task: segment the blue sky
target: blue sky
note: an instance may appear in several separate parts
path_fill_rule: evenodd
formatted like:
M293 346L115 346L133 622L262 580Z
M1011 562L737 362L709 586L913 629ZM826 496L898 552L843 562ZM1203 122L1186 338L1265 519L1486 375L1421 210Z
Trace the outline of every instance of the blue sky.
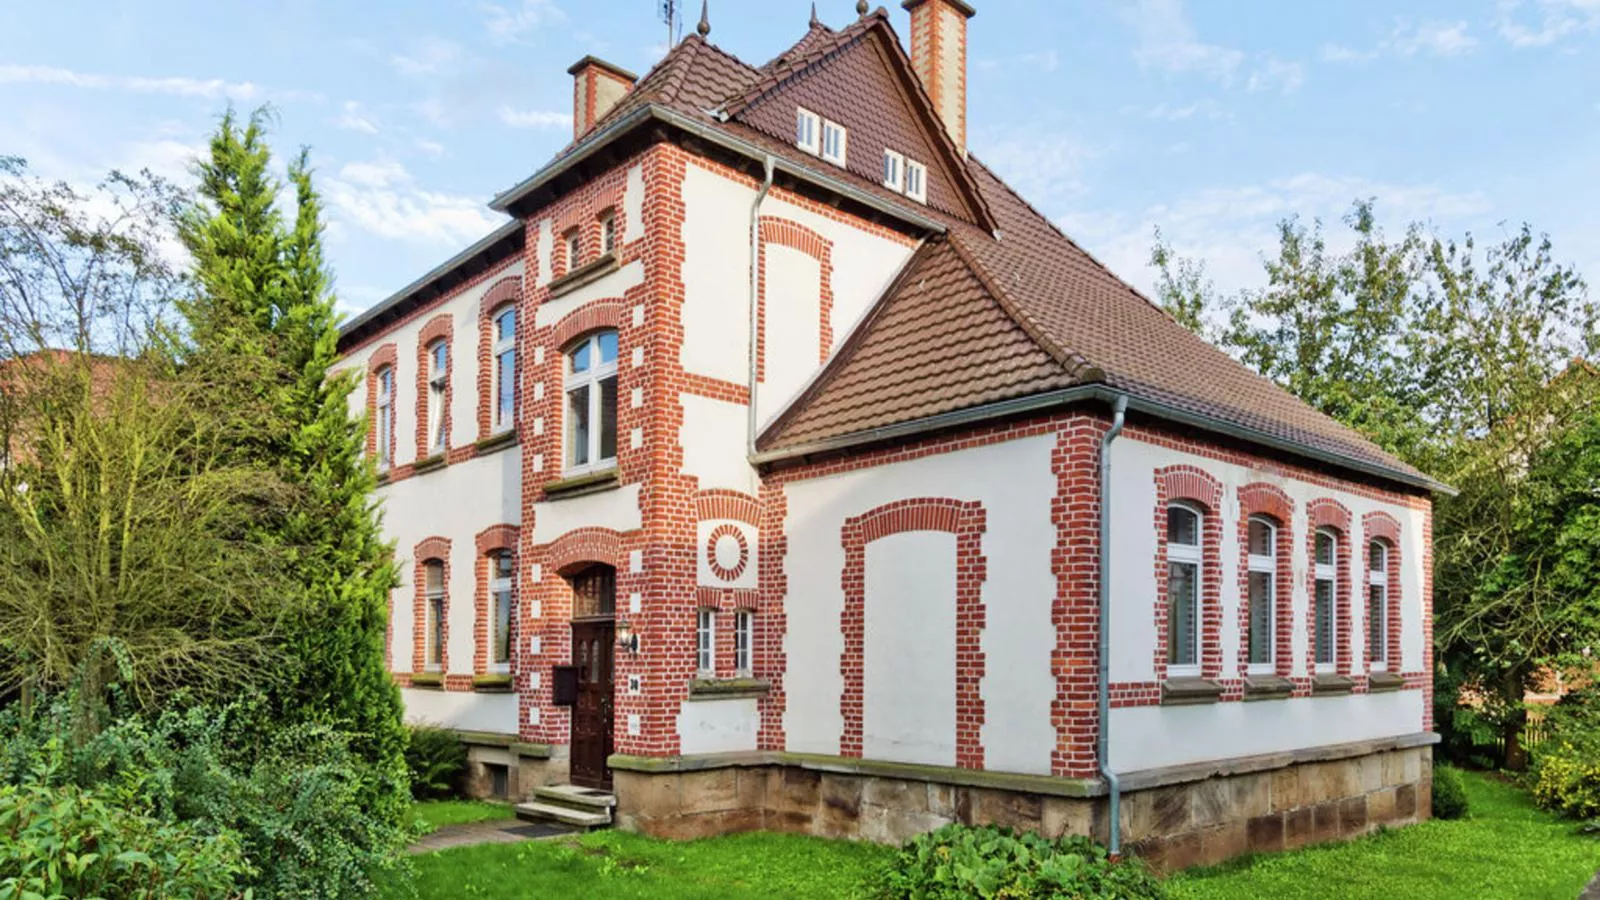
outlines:
M1558 254L1600 282L1600 0L977 0L970 38L970 146L1072 235L1138 286L1148 288L1151 229L1158 224L1182 253L1204 257L1220 287L1259 282L1259 255L1274 248L1273 222L1288 214L1335 219L1358 197L1375 197L1390 229L1420 218L1448 233L1500 234L1503 222L1529 221L1555 238ZM642 74L664 53L666 35L651 0L443 0L377 3L258 0L249 4L164 0L57 0L8 6L0 39L0 153L25 156L39 174L87 183L111 166L182 175L223 108L274 104L279 155L308 144L329 204L331 258L346 309L369 306L497 225L486 199L532 172L570 139L571 62L590 52ZM711 41L758 65L800 36L810 11L807 0L713 0ZM854 0L819 0L819 16L838 28L853 19ZM907 14L892 4L896 30L907 36Z

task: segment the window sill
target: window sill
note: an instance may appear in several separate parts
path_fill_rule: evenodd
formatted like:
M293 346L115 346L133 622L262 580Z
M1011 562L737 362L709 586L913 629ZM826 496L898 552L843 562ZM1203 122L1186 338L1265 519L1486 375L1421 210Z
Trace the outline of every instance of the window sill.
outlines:
M481 693L510 693L513 689L513 676L509 673L488 673L473 676L473 691Z
M556 298L593 282L618 269L619 264L615 250L611 251L549 282L550 299Z
M479 455L483 455L513 446L518 443L517 429L513 426L476 441L475 447Z
M1387 671L1373 671L1368 678L1368 693L1377 693L1397 691L1404 687L1404 677L1398 673Z
M447 455L445 450L441 449L429 456L416 462L413 469L416 474L420 474L442 468L446 465Z
M765 696L770 691L770 682L765 679L748 677L736 678L696 678L690 682L688 699L694 701L749 698Z
M1354 686L1354 680L1347 676L1329 673L1316 674L1312 681L1312 696L1325 695L1339 695L1352 693Z
M418 672L411 675L411 687L416 689L437 690L443 690L443 672Z
M1274 674L1250 675L1245 678L1243 700L1248 701L1255 701L1281 699L1291 696L1293 689L1293 683L1290 679Z
M547 499L563 499L615 489L621 487L619 471L613 467L601 471L572 476L546 483L543 488Z
M1215 681L1199 677L1176 677L1167 679L1162 685L1161 705L1166 706L1193 705L1214 703L1219 701L1223 691L1222 685Z

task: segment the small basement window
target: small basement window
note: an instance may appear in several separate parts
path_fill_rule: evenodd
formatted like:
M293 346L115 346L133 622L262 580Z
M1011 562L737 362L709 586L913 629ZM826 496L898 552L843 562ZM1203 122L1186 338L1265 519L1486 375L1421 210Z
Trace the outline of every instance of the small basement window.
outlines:
M800 107L797 111L797 119L796 144L801 149L817 155L821 151L819 142L821 127L819 115Z
M490 779L490 797L497 800L504 800L509 798L509 767L504 764L484 764Z

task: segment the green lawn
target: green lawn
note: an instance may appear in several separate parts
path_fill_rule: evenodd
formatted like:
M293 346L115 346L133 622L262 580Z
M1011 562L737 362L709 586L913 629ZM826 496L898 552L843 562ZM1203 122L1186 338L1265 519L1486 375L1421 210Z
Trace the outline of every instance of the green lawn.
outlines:
M447 800L416 803L412 808L412 821L419 824L423 833L429 833L447 825L514 818L514 814L510 804L471 800Z
M1173 900L1344 898L1574 898L1600 866L1600 840L1577 835L1573 825L1533 809L1524 792L1491 778L1469 773L1466 780L1472 806L1472 818L1450 822L1437 821L1373 835L1353 842L1240 860L1218 867L1181 873L1166 881ZM893 851L878 846L772 834L743 834L686 843L661 842L618 832L598 832L579 838L466 848L415 857L415 888L420 898L557 898L681 900L765 900L853 898ZM507 809L489 804L420 804L418 819L437 823L450 816Z
M1310 898L1321 900L1382 897L1386 900L1417 898L1545 898L1573 900L1600 867L1600 840L1576 834L1574 825L1534 809L1525 793L1484 775L1465 773L1472 813L1468 820L1435 821L1370 836L1353 842L1238 860L1218 867L1186 871L1166 881L1173 900L1232 900Z

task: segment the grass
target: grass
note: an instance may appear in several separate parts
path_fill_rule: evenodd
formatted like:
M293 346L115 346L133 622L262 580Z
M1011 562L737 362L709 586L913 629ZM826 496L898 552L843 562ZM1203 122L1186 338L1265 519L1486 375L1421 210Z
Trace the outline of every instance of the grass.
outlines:
M1572 900L1600 868L1600 840L1577 834L1575 825L1535 809L1525 792L1496 779L1476 773L1464 773L1472 812L1466 820L1440 821L1379 833L1353 842L1235 860L1217 867L1185 871L1166 881L1172 900L1231 900L1313 898L1320 900L1383 897L1387 900L1446 897L1549 898Z
M611 830L576 838L460 848L416 857L413 885L420 898L482 898L486 900L567 897L591 900L777 900L782 897L832 900L859 896L861 887L893 851L879 846L789 835L747 833L681 843L663 842Z
M412 808L412 821L419 825L423 833L430 833L448 825L507 819L515 817L512 809L508 804L473 800L446 800L415 803Z

